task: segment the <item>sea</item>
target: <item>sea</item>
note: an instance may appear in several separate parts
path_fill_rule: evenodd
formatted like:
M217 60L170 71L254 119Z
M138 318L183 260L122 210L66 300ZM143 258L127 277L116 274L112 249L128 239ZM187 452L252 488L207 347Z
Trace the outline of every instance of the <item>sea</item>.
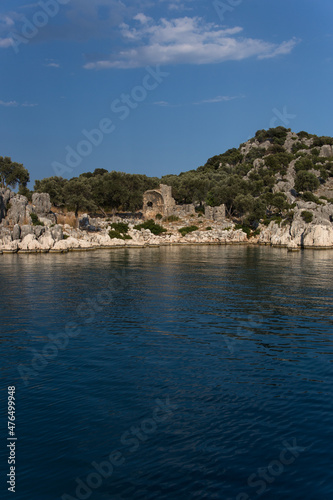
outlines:
M32 500L179 500L195 499L248 500L258 499L333 500L333 427L332 423L333 323L333 250L308 250L292 253L285 249L253 246L190 246L130 248L61 254L17 254L0 256L1 436L1 499Z

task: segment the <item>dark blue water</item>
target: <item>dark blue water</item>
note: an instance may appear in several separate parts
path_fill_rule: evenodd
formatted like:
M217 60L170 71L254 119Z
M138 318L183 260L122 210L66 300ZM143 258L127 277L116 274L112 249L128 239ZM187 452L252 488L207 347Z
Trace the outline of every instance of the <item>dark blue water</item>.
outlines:
M287 253L285 249L239 247L185 247L103 251L62 255L2 255L0 265L1 289L1 498L42 500L181 499L333 499L332 445L333 275L333 251ZM16 495L7 491L7 431L6 408L7 386L16 386Z

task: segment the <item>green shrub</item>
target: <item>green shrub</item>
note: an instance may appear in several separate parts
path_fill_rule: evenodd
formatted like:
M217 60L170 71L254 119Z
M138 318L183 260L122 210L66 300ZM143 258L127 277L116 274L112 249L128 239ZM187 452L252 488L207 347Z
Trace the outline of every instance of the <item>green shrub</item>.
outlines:
M292 146L292 153L294 154L298 152L299 150L308 149L309 149L309 147L301 142L295 142Z
M167 217L164 219L168 222L174 222L179 221L179 217L175 215L171 215Z
M314 168L314 164L312 159L308 156L304 157L303 157L297 160L295 164L295 171L298 172L302 170L310 170Z
M128 224L126 223L120 222L118 223L113 223L111 224L111 228L118 232L122 234L126 234L128 232L129 228Z
M187 226L183 227L178 230L181 234L183 237L191 232L195 231L199 229L197 226L191 225L193 226Z
M63 239L65 240L69 238L69 235L65 234L63 234Z
M109 233L109 237L112 239L118 239L127 240L132 239L131 236L127 235L128 234L123 234L118 231L114 230L110 230Z
M311 192L317 189L320 185L319 181L315 175L305 170L302 170L297 173L295 183L295 187L296 191L300 192L303 191L311 191Z
M309 211L302 211L301 215L303 219L306 223L308 223L312 222L313 218L313 213Z
M134 226L134 229L140 230L143 229L149 229L153 235L159 235L167 231L165 228L160 225L155 223L155 222L151 219L143 223L138 225Z
M302 199L307 202L313 202L317 204L322 204L324 203L320 201L320 199L311 192L309 191L305 191L301 196Z
M317 137L317 135L314 139L313 144L313 146L322 147L320 146L327 145L333 145L333 138L331 137L325 136Z
M250 227L246 225L240 224L236 224L235 226L235 230L241 230L245 233L246 233L248 238L249 238L252 231Z
M198 213L198 217L203 217L203 214L202 213Z
M307 139L311 138L311 135L308 133L304 131L301 131L297 134L300 139L306 138Z
M209 226L207 227L206 228L207 232L208 231L212 230L212 228L213 227Z
M203 215L205 210L204 207L202 205L198 205L200 206L195 207L195 211L198 213L203 213Z
M161 220L163 216L159 213L158 214L157 213L155 217L157 220Z
M44 226L44 223L40 221L37 215L38 214L36 214L32 212L31 214L30 212L30 217L33 225L36 226Z

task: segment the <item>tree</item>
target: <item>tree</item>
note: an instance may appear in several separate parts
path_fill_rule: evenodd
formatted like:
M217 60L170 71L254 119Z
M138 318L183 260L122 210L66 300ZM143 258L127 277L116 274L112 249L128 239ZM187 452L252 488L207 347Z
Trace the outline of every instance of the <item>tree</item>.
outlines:
M253 209L254 203L254 198L250 194L244 195L245 194L241 194L237 195L234 201L235 209L242 215L249 212Z
M25 187L30 180L30 176L28 170L24 168L23 164L20 164L12 161L10 157L0 157L0 182L1 186L5 188L9 187L15 188L17 185Z
M316 176L310 172L309 172L305 170L302 170L297 173L295 183L295 188L298 192L309 191L311 192L315 190L319 187L320 183Z
M68 181L68 180L61 177L54 176L54 177L47 178L40 180L36 180L34 187L35 192L42 193L48 193L50 196L50 200L53 205L57 207L62 207L65 203L64 192L64 188Z
M64 195L66 206L71 209L75 210L75 215L77 218L79 210L91 210L97 208L91 197L91 193L88 184L82 180L77 178L73 178L64 186Z

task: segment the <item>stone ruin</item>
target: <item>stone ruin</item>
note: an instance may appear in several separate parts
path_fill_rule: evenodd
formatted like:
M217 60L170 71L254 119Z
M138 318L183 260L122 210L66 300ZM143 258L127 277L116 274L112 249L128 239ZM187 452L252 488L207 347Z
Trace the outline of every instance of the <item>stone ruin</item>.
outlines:
M172 190L171 186L160 184L160 188L146 191L143 196L143 214L146 219L154 218L158 213L164 217L171 216L169 215L183 216L191 214L195 214L195 207L193 204L181 205L177 205L172 195Z
M216 207L206 206L205 209L205 217L212 220L216 222L222 222L225 220L226 214L225 205L221 205Z
M188 215L195 215L195 204L189 204L177 205L172 195L172 190L171 186L160 184L159 188L146 191L143 196L143 215L145 219L155 218L157 214L167 217L173 215L181 217L184 217ZM205 207L205 216L208 218L218 222L224 221L225 217L225 206L221 205L220 207Z

